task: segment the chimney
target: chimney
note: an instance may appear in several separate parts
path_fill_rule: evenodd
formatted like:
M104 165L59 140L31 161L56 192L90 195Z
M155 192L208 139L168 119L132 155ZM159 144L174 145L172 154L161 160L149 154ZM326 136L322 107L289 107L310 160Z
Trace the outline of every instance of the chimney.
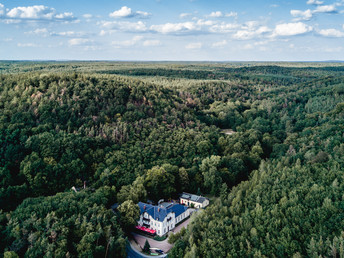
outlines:
M86 187L86 181L84 181L84 190Z

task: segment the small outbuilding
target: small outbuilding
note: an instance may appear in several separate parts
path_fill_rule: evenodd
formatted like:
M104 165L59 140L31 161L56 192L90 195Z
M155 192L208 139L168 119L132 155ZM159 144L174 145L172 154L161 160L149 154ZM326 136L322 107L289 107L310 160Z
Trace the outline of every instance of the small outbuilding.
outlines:
M180 196L180 204L186 205L190 207L199 208L204 208L209 205L209 199L205 197L192 194L183 192Z

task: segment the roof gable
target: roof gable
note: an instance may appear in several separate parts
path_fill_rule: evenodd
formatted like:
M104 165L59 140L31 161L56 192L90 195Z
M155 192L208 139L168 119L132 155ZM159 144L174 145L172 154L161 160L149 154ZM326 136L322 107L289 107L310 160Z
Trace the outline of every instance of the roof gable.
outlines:
M146 212L155 220L161 221L161 222L171 213L175 213L175 218L186 211L189 208L179 204L172 204L166 207L169 207L167 208L161 207L148 204L141 202L139 202L138 205L140 209L140 215Z

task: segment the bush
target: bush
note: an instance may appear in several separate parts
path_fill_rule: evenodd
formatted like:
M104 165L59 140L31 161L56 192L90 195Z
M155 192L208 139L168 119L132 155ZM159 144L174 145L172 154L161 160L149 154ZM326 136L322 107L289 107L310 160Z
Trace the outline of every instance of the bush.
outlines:
M158 235L153 238L153 239L157 241L164 241L167 237L167 235L163 236L158 236Z

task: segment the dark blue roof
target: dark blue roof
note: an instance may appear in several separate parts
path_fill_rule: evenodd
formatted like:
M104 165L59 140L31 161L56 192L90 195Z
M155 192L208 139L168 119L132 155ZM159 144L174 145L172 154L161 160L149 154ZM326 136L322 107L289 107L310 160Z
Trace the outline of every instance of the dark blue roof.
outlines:
M169 213L174 212L176 217L183 213L184 212L188 209L188 207L178 204L173 204L167 208L156 206L149 204L141 202L138 203L140 210L140 214L146 212L156 220L160 221L164 221L164 220Z
M171 211L175 213L175 217L177 217L181 214L185 212L188 208L188 207L178 204L173 205L170 209L173 210Z

